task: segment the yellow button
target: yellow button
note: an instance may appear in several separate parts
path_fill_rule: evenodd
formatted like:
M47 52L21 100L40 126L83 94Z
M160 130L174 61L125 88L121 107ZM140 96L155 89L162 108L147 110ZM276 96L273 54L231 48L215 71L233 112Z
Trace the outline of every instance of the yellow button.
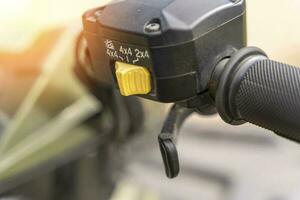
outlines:
M139 94L148 94L151 90L151 77L149 71L145 68L141 66L138 66L120 62L116 62L115 66L117 79L121 94L124 96L127 96Z

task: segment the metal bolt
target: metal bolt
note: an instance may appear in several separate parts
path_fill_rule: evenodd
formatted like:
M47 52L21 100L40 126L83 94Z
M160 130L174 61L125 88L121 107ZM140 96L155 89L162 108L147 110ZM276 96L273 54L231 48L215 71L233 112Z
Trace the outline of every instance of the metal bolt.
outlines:
M160 31L161 26L159 25L161 24L157 23L153 22L155 23L150 23L146 25L145 30L150 33L152 33Z
M100 17L102 13L103 10L99 10L95 12L95 16Z

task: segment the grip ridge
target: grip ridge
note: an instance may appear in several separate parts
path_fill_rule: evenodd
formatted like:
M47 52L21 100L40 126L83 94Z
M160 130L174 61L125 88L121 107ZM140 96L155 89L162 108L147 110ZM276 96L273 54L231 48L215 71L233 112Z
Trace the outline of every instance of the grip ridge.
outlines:
M300 68L267 59L256 61L249 69L248 69L241 82L234 99L237 113L241 119L273 131L279 135L300 142Z

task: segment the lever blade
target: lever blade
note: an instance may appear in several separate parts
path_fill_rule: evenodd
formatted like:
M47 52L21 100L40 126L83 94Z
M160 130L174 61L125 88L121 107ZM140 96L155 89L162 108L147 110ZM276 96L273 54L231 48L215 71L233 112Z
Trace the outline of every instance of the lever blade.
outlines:
M176 104L174 104L170 110L167 117L160 134L159 134L158 138L160 149L164 164L166 174L168 178L174 178L179 175L180 168L178 154L177 149L175 144L177 139L178 134L181 127L186 118L191 115L194 111L194 109L192 109L186 108Z

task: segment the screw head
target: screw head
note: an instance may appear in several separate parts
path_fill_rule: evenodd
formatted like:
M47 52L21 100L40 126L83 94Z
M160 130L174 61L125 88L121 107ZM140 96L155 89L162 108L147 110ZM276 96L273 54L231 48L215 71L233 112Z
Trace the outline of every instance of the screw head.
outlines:
M102 11L104 10L99 10L95 12L95 16L100 17L102 15Z
M152 22L154 23L150 23L145 26L145 31L149 32L150 33L154 33L160 31L161 27L159 23Z

